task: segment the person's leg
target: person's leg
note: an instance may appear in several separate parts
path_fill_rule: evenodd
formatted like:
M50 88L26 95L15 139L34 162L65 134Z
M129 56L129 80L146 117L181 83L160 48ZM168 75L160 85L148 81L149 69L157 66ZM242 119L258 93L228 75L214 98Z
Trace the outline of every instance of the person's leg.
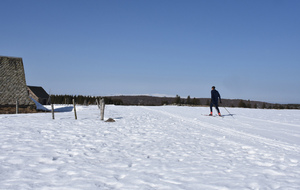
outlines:
M218 103L216 103L215 106L218 113L220 116L220 112L218 107Z
M213 101L212 103L211 101L210 106L210 114L212 114Z

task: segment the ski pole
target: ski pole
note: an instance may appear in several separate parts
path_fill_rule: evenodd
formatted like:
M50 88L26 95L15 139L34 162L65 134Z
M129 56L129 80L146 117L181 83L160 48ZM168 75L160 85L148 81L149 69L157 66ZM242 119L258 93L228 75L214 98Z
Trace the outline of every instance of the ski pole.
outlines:
M225 106L224 107L225 109L229 114L230 115L234 118L233 115L234 114L232 114L227 110Z

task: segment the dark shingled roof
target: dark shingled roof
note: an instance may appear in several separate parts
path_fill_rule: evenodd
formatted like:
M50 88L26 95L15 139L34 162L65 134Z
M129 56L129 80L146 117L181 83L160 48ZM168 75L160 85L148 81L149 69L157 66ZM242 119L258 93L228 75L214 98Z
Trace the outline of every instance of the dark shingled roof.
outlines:
M49 96L47 92L41 87L35 86L28 86L29 89L30 87L30 89L37 97L42 98L47 98L45 99L49 98Z

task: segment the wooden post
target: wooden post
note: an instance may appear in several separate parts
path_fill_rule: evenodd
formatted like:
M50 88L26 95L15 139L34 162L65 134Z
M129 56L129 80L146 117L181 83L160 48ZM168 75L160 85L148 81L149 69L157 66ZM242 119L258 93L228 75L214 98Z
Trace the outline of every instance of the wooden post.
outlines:
M18 114L18 100L16 100L16 114Z
M55 105L51 104L52 112L51 110L52 114L52 119L55 119L54 112L54 106Z
M96 104L97 102L98 109L100 109L100 107L98 99L96 99Z
M101 99L100 101L101 113L100 111L101 115L101 120L104 120L104 112L105 104L104 99Z
M73 98L73 104L75 117L75 120L77 120L76 106L75 101Z

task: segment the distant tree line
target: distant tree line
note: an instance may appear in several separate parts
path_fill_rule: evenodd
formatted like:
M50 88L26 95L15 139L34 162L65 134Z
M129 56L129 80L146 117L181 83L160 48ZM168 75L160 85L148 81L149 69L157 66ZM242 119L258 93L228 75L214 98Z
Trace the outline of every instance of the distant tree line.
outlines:
M299 104L272 104L263 102L262 107L260 108L265 109L300 109ZM258 108L258 105L256 104L252 105L250 100L249 100L245 102L244 100L240 100L239 105L238 103L238 107L245 108L256 108L254 109Z
M99 99L104 98L105 104L122 105L151 105L153 106L164 105L201 106L210 106L210 98L192 98L189 96L186 98L182 98L178 95L175 97L163 97L141 96L120 96L104 97L98 96L68 95L50 95L52 104L72 104L72 100L75 99L76 104L83 105L96 105L96 100ZM237 100L223 99L222 102L224 102L218 106L232 107L251 108L257 109L255 108L266 109L300 109L300 104L275 104L263 102L254 101L246 100Z
M178 95L177 94L173 102L165 101L167 100L162 101L162 103L160 104L165 105L173 104L178 105L201 105L201 101L200 100L195 98L191 99L191 98L189 95L186 99L182 98Z
M263 102L260 106L256 103L249 100L240 100L238 104L239 105L225 105L223 106L230 107L251 108L258 109L256 108L267 109L300 109L300 105L298 104L275 104L267 103ZM175 100L173 104L180 105L195 105L209 106L210 104L210 99L207 99L205 103L200 101L200 99L196 99L196 98L191 99L189 95L186 99L182 99L179 95L176 95ZM161 103L166 105L169 103L167 102L166 102ZM222 106L222 104L219 105Z
M105 104L123 105L123 101L119 99L114 99L110 97L92 96L74 95L51 95L51 103L56 104L72 104L72 100L74 99L76 103L76 104L83 105L95 105L97 104L96 100L98 99L99 100L102 98L104 98Z

